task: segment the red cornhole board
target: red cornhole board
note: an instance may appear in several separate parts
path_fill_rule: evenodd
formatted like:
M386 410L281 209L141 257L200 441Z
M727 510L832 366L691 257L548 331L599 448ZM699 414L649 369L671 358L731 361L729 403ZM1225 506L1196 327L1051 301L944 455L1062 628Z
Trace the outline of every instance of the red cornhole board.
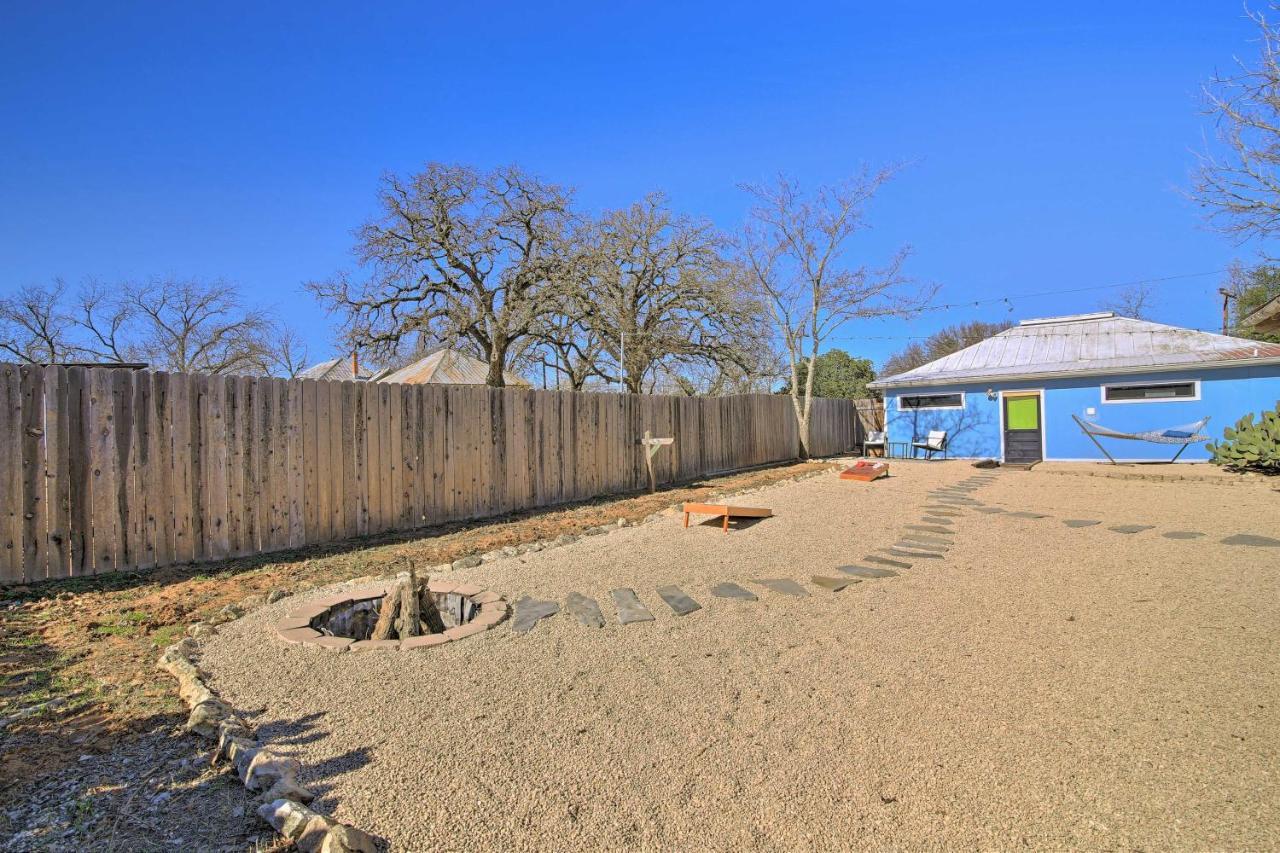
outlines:
M884 462L877 462L859 461L853 466L842 471L839 475L840 479L869 482L888 475L889 468L888 464Z

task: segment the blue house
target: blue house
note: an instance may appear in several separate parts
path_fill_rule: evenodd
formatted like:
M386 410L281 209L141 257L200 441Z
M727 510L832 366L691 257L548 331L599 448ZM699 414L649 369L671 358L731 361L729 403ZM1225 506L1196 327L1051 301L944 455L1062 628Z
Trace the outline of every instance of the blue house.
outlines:
M984 341L914 369L870 384L884 395L887 439L899 451L936 430L946 431L949 456L971 458L992 458L1011 463L1040 461L1106 461L1098 445L1073 418L1127 434L1163 430L1211 418L1204 432L1215 438L1245 414L1274 408L1280 398L1280 346L1127 318L1104 312L1025 321ZM1102 437L1097 439L1117 461L1168 461L1178 447ZM1202 441L1185 448L1182 461L1203 461L1209 457Z

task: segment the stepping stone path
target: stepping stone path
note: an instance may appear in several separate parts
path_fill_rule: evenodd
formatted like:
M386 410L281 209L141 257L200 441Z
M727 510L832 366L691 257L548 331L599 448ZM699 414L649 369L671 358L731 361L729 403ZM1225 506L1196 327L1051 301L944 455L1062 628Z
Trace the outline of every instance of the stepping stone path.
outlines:
M894 556L908 558L939 559L943 559L941 554L918 551L910 551L892 547L886 547L879 550Z
M1280 547L1280 540L1253 534L1236 534L1227 537L1221 540L1222 544L1251 546L1254 547Z
M597 602L593 599L576 592L570 592L566 599L566 609L578 619L585 627L600 628L604 626L605 622L602 612Z
M841 566L836 569L849 575L860 578L877 579L891 577L896 577L899 573L891 569L857 566Z
M746 589L732 582L722 582L711 588L710 593L717 597L738 599L748 601L757 601L758 597L753 593Z
M954 532L951 529L934 525L927 525L911 524L906 526L907 529L925 532L944 534L950 534Z
M515 633L524 633L530 630L541 620L559 612L560 606L558 602L538 600L525 596L515 602L515 611L511 627Z
M1196 531L1170 531L1161 535L1165 538L1176 540L1190 540L1204 537L1206 534Z
M1108 529L1118 533L1129 534L1133 534L1147 530L1153 529L1153 525L1131 524L1110 526Z
M657 588L657 593L671 608L680 617L701 609L701 605L685 594L677 585L666 585Z
M907 569L911 568L912 564L896 560L881 557L874 555L868 555L863 557L864 561L890 566L901 569Z
M633 589L628 588L613 589L610 594L617 610L620 624L625 625L637 622L654 621L654 615L642 604Z
M1101 522L1097 520L1077 519L1068 519L1063 521L1063 524L1072 528L1081 528L1099 525Z
M854 578L838 578L815 575L810 578L814 584L818 586L829 590L833 592L839 592L851 584L860 582Z
M796 581L789 579L756 579L754 582L771 590L780 593L797 597L809 597L810 593L801 586Z

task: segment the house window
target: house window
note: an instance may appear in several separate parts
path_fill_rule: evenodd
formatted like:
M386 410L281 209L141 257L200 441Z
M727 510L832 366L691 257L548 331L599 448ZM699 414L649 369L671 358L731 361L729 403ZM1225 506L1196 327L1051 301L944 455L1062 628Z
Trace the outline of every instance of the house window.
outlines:
M1102 390L1104 403L1139 402L1157 402L1175 400L1198 400L1200 396L1199 381L1111 385L1105 385Z
M964 393L898 396L899 411L926 409L951 409L964 407Z

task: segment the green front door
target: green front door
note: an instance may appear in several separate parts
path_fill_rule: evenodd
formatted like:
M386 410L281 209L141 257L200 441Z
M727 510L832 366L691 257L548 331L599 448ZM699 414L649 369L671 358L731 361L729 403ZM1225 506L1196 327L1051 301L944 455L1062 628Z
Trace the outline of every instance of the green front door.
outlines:
M1003 403L1004 413L1004 461L1011 463L1024 463L1041 461L1042 453L1040 394L1005 395Z

